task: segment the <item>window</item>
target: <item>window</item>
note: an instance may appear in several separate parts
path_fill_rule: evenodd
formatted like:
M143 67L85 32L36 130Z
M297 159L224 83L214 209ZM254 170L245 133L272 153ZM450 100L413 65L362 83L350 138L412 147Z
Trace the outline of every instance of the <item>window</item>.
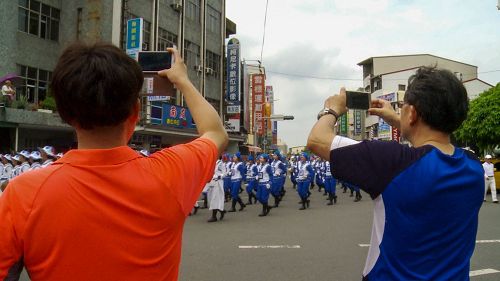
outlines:
M398 90L401 91L405 91L406 89L406 85L402 84L398 84Z
M207 7L207 30L215 33L220 34L221 28L221 21L220 23L221 15L219 11L209 5Z
M45 70L27 66L22 65L18 65L18 72L20 77L22 77L21 82L16 88L17 96L26 96L28 102L33 103L38 103L46 98L47 95L49 82L53 73Z
M200 0L187 0L186 3L186 17L191 20L197 23L200 23Z
M143 43L142 50L145 51L150 51L152 50L151 45L151 40L150 42L151 36L151 23L145 20L143 20Z
M197 66L201 64L200 59L200 46L194 43L187 40L185 40L184 43L185 47L184 48L184 60L187 66L189 67L193 67Z
M135 15L125 11L123 15L123 18L121 34L121 45L123 50L127 49L126 48L127 25L127 23L129 19L139 18L139 17ZM143 30L142 28L143 36L143 43L142 50L146 51L148 50L152 50L150 45L151 29L151 23L145 20L143 20Z
M37 36L41 38L56 41L58 41L59 35L59 30L60 10L34 0L18 0L18 30Z
M206 67L210 70L213 72L208 74L210 75L212 75L216 78L220 77L219 76L220 64L220 56L212 52L207 50L206 53Z
M174 34L162 28L159 28L158 43L158 50L161 51L165 51L167 47L173 47L173 45L177 45L177 35Z

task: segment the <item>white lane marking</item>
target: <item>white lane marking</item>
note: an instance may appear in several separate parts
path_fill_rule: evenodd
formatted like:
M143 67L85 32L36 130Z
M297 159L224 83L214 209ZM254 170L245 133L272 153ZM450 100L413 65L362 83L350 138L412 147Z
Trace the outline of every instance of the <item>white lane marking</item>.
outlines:
M476 240L476 243L500 243L500 240Z
M483 275L488 274L499 273L500 271L493 269L482 269L480 270L470 271L469 275L470 277L475 276Z
M476 240L477 245L478 244L487 243L500 243L500 239L498 240ZM370 244L358 244L360 248L361 247L370 247Z
M241 249L282 249L284 248L289 249L299 249L302 247L299 245L239 245L238 248Z

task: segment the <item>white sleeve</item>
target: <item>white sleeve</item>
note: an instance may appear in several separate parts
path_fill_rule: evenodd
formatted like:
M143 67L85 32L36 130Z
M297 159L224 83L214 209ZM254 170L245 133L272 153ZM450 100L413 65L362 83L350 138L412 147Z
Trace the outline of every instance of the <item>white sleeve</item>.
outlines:
M346 137L338 136L338 135L333 138L331 145L330 150L332 150L343 147L351 145L357 144L360 142Z

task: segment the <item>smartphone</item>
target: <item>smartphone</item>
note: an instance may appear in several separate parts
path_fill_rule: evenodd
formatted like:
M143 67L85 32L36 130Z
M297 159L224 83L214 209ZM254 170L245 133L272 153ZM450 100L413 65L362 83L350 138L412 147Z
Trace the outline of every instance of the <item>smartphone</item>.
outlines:
M173 58L171 53L164 51L155 51L157 52L149 51L141 52L138 53L138 62L141 67L143 72L150 73L154 72L155 73L162 70L171 68L172 62L173 64L172 58Z
M371 100L370 93L361 92L355 91L346 91L346 104L347 108L352 109L358 109L367 110L370 108Z

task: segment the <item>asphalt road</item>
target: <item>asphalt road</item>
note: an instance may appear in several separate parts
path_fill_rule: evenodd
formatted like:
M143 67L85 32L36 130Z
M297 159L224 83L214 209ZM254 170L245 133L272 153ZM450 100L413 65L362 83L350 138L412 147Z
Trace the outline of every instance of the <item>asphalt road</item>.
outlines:
M210 211L202 210L187 220L184 232L183 251L180 280L185 281L201 280L206 281L229 281L281 280L294 281L313 280L317 281L328 280L337 280L341 281L360 280L368 248L359 244L370 244L373 204L368 195L364 194L361 202L355 203L348 193L338 193L339 200L336 206L325 206L325 197L316 191L313 194L310 209L299 212L298 197L294 189L288 188L288 193L280 207L272 210L269 217L258 217L260 205L249 206L242 212L228 213L222 222L206 223ZM500 270L500 205L486 202L480 211L480 224L477 240L499 240L496 242L478 243L471 261L471 271L490 269ZM500 272L470 277L472 280L500 280ZM257 246L262 248L240 248L240 246ZM265 248L271 246L276 248Z
M365 193L361 202L355 203L348 193L338 193L339 199L337 205L327 207L325 199L317 190L313 192L310 209L299 212L298 197L293 188L287 187L288 192L280 207L272 210L268 217L258 217L260 205L249 206L242 212L228 213L222 222L206 223L209 216L209 210L200 210L197 215L190 217L185 224L180 281L265 281L270 280L283 281L326 280L343 281L360 280L368 248L359 244L368 244L370 240L373 203ZM471 263L471 271L490 269L500 271L500 205L486 202L481 209L479 230L477 240L488 240L477 244ZM474 281L500 280L500 272L470 277ZM25 272L20 280L30 280ZM240 248L240 246L251 246L256 248Z

